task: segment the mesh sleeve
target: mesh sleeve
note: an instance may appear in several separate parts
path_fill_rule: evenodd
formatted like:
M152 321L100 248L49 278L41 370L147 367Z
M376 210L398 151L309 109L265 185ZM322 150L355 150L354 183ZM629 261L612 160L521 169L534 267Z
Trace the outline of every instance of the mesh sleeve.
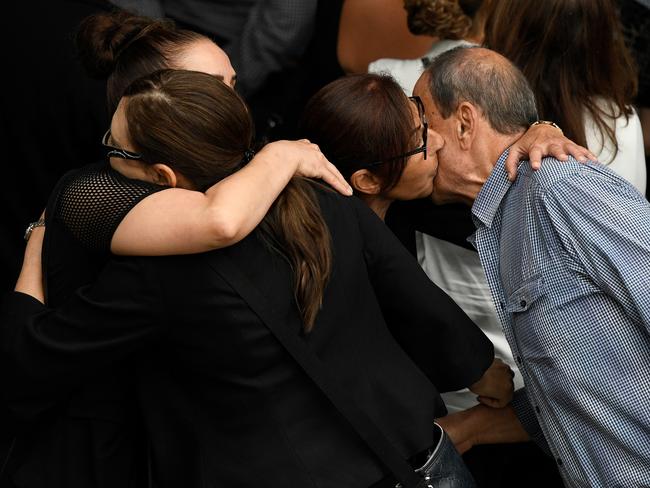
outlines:
M133 207L144 198L166 188L141 181L127 178L111 168L108 164L103 163L88 166L77 171L68 178L57 199L54 218L61 222L85 247L98 252L108 252L113 235L122 220Z

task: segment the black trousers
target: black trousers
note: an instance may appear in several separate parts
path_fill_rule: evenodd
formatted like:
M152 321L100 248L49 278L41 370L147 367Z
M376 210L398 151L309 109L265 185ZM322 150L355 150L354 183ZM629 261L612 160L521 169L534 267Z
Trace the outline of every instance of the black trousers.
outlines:
M563 483L553 459L549 457L533 442L526 442L522 443L482 445L473 448L463 455L463 459L474 477L479 488L514 488L526 487L563 488Z

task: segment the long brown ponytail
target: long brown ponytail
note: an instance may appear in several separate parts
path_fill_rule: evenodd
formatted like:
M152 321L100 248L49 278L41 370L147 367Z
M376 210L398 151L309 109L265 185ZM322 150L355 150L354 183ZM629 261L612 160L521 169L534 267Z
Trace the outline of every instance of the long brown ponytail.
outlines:
M239 169L253 139L253 127L249 112L244 102L235 92L213 76L202 73L178 70L163 70L138 80L127 88L125 109L130 143L148 162L163 162L187 178L196 188L202 191ZM258 228L259 235L270 248L284 257L292 268L294 295L306 333L313 328L331 271L332 257L330 234L321 214L312 181L294 177L282 192Z
M293 178L278 198L260 226L261 235L268 245L287 259L293 271L294 287L294 295L302 318L305 332L309 332L312 328L321 306L325 288L330 275L332 260L331 244L329 231L322 217L311 181L300 178Z

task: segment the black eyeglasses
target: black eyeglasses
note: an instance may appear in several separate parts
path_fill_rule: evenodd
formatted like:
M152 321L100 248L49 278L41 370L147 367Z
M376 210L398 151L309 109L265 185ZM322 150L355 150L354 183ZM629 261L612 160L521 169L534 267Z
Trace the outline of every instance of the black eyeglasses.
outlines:
M403 158L406 158L419 153L424 153L424 159L427 159L427 148L428 126L424 106L419 96L413 96L408 98L416 105L421 122L422 128L422 146L400 155L365 164L362 165L362 168L369 168L381 165L381 164Z
M137 160L141 161L144 159L142 155L138 153L131 152L123 149L112 146L108 142L111 136L111 131L109 128L104 135L102 139L102 145L109 149L107 156L108 158L113 157L129 160Z

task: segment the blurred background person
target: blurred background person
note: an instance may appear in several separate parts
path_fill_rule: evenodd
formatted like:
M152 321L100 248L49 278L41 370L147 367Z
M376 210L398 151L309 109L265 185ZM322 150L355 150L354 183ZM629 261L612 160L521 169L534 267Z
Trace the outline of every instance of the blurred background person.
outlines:
M618 6L620 10L622 27L626 43L637 63L639 84L637 96L635 102L642 126L646 160L646 174L650 165L650 0L618 0ZM649 189L646 185L646 197L648 197Z
M368 71L368 65L375 60L382 58L398 58L405 59L419 57L425 54L435 40L430 34L419 35L408 30L406 23L406 13L403 0L344 0L341 13L337 47L338 59L343 70L347 73L363 73Z
M479 0L403 0L403 6L407 15L406 22L409 30L413 35L430 37L435 39L429 50L416 58L384 58L371 62L368 67L368 72L386 72L395 78L409 96L412 92L413 87L429 61L439 54L458 45L479 44L483 41L484 31L485 13L487 1Z
M642 131L638 115L632 105L637 92L637 73L634 62L625 44L614 0L546 0L543 8L533 0L502 0L491 3L486 26L485 45L509 58L522 70L534 91L540 118L558 123L568 137L594 152L598 160L628 180L644 195L646 188L646 171Z
M337 45L343 0L221 0L217 1L197 0L148 0L159 5L159 10L180 25L205 34L224 47L238 73L237 91L243 95L251 108L256 126L256 140L261 144L274 140L295 138L297 122L307 100L320 88L343 74L337 56ZM134 0L116 0L132 4Z

